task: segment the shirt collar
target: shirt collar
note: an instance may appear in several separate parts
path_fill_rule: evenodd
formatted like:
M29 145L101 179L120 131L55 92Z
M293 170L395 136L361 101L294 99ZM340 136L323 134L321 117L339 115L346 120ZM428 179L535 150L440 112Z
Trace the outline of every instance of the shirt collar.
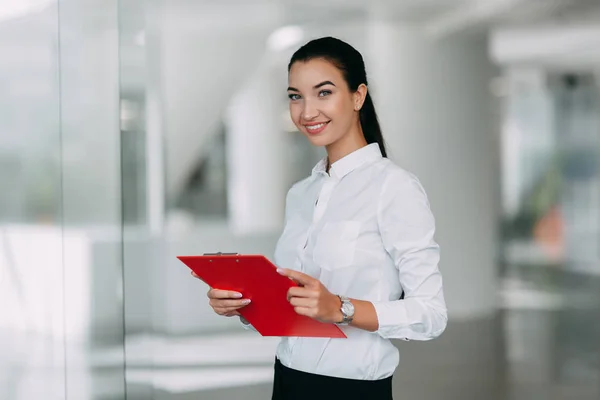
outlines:
M345 156L331 165L330 172L331 176L339 180L352 171L367 162L370 162L382 158L382 154L378 143L371 143ZM313 175L318 174L326 174L327 161L327 157L323 157L315 166L312 171Z

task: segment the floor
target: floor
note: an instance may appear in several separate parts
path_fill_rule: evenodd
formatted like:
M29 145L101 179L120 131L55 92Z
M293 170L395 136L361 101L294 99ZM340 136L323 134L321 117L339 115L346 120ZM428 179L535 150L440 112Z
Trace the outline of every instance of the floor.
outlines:
M559 271L521 268L506 272L499 300L502 306L494 317L474 320L451 321L446 332L439 339L429 342L395 342L401 353L401 362L394 379L394 392L396 400L415 399L553 400L558 399L599 400L600 394L600 279ZM186 337L133 336L127 337L126 358L122 346L103 346L85 350L72 344L31 337L14 337L5 333L0 339L0 400L68 399L79 400L223 400L228 399L261 400L270 398L273 357L277 339L263 338L254 333L241 330L208 336Z

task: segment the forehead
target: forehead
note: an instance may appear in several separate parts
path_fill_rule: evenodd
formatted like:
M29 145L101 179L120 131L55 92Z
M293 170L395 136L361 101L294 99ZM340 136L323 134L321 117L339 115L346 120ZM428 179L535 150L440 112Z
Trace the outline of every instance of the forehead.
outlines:
M298 61L293 64L288 75L288 81L290 86L297 88L301 90L307 89L311 89L316 85L324 81L330 81L338 87L345 82L341 71L329 61L320 58L318 59L312 59L308 61Z

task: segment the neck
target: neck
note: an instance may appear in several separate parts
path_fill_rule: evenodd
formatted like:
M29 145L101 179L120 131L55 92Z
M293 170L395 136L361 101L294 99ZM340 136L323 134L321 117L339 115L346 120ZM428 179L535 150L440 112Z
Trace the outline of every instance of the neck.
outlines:
M357 130L354 132L349 132L337 141L326 146L327 155L328 157L327 171L328 173L332 164L349 154L367 145L368 144L359 125Z

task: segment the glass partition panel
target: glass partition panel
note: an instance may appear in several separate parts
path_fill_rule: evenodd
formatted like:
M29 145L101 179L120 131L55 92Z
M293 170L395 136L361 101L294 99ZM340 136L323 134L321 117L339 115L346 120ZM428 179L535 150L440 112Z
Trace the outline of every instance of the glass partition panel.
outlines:
M61 1L59 47L61 106L63 230L65 326L67 341L67 398L120 399L125 398L122 235L121 154L119 78L119 20L117 1L99 2Z
M65 330L63 240L61 207L62 197L61 185L60 90L58 75L58 3L51 0L43 10L28 10L24 7L10 6L0 12L0 184L0 334L0 398L12 400L41 398L62 399L66 394Z
M123 363L124 347L121 232L121 202L117 7L115 2L75 2L62 1L5 2L0 9L0 188L0 355L0 398L9 400L52 399L123 399L125 395Z

